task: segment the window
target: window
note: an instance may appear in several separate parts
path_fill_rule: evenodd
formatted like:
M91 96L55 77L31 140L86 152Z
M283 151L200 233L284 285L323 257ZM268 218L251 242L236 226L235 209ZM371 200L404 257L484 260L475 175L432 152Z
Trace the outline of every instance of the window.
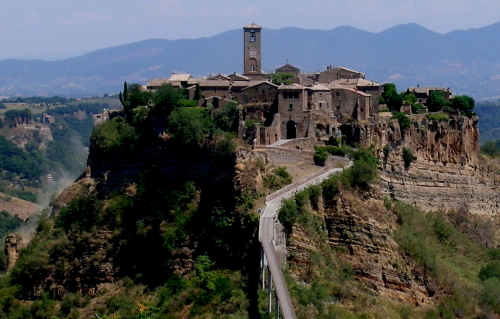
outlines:
M251 72L255 72L255 67L253 64L251 67L251 71L250 69Z
M293 95L293 97L298 99L299 97L299 92L297 91L295 91Z
M265 93L265 90L261 90L262 95L266 94Z
M293 109L293 104L289 104L289 111L292 111Z
M340 92L335 92L336 97L337 96L340 96Z
M322 93L319 93L319 96L322 96Z
M319 102L319 107L321 110L322 106L322 102Z
M284 91L283 94L283 98L286 99L288 98L288 92Z
M256 40L256 34L254 30L251 30L250 32L249 41L251 42L255 42Z

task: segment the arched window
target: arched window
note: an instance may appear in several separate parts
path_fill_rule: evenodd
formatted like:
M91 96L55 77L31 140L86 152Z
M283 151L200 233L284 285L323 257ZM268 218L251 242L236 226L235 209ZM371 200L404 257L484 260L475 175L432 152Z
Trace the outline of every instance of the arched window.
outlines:
M298 99L299 97L299 92L297 91L295 91L293 97L294 95L294 98Z
M288 93L289 92L285 91L283 93L283 98L286 99L288 98Z

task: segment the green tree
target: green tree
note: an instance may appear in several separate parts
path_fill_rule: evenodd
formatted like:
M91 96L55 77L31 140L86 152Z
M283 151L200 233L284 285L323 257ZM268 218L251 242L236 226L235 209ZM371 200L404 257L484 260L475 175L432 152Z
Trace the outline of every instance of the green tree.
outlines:
M132 84L127 84L127 82L124 82L124 87L123 94L121 91L119 94L119 98L124 110L125 116L127 123L133 123L133 110L140 106L148 105L152 97L150 92L143 90L141 85L136 83Z
M198 145L202 144L204 137L213 131L213 123L207 109L184 107L179 107L172 111L167 121L168 132L170 133L177 142L183 145Z
M446 106L446 102L443 91L431 91L428 98L426 102L427 109L431 112L436 112L440 110Z
M403 101L401 95L397 93L396 85L392 83L386 83L382 85L383 89L382 96L385 102L391 111L399 111L402 105Z
M410 118L404 113L396 111L392 112L392 119L397 119L401 130L402 135L404 136L405 133L408 128L410 127L411 123Z
M155 114L162 114L168 118L170 114L178 105L180 101L184 98L182 94L172 86L169 84L160 86L153 95L154 108L153 109Z
M402 158L405 166L407 169L414 160L414 156L411 150L407 148L403 148L402 153Z
M236 131L238 127L238 113L237 104L232 102L224 105L221 110L218 110L213 113L213 119L215 124L219 129L223 131L228 132Z
M267 75L267 79L271 82L278 85L282 84L287 85L292 84L293 82L294 75L289 73L273 73L275 74L271 74Z
M461 96L456 96L452 99L451 100L451 107L457 110L464 111L471 111L474 109L475 105L475 101L473 98L466 95L459 95Z

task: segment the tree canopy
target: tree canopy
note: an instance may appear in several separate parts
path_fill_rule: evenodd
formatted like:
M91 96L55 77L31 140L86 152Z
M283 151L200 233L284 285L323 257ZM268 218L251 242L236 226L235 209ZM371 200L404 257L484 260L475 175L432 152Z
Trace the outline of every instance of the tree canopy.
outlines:
M436 112L440 110L445 107L447 103L445 99L444 94L442 91L431 91L428 98L427 97L426 105L430 113L431 112Z
M382 97L385 102L390 110L393 111L399 111L402 105L403 101L401 95L397 92L396 85L392 83L386 83L382 85L383 88Z
M452 99L451 100L451 107L457 110L464 111L471 111L474 109L475 105L475 101L473 98L466 95L459 95L461 96L456 96Z

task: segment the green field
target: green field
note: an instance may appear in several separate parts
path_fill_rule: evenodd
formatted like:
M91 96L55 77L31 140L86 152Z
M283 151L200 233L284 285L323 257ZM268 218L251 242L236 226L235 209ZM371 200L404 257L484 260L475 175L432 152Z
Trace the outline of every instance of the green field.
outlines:
M30 103L2 103L8 108L6 109L0 109L0 113L4 113L9 110L20 110L29 109L33 114L37 114L42 113L45 109L46 111L46 107L40 107L39 105L35 104L31 104L31 106L37 106L35 107L30 107Z
M2 103L8 108L4 109L0 109L0 114L2 114L9 110L21 110L28 109L34 114L39 114L47 110L47 106L42 106L38 103ZM121 105L119 99L113 98L91 98L87 99L83 99L66 104L68 105L93 104L97 103L102 104L108 104L110 109L118 109ZM67 106L62 104L57 105L50 105L49 109L50 108L61 107Z
M100 103L101 104L107 104L109 105L111 109L116 109L121 106L121 101L120 103L119 99L113 98L92 98L90 99L83 99L74 102L68 103L69 105L88 104Z

